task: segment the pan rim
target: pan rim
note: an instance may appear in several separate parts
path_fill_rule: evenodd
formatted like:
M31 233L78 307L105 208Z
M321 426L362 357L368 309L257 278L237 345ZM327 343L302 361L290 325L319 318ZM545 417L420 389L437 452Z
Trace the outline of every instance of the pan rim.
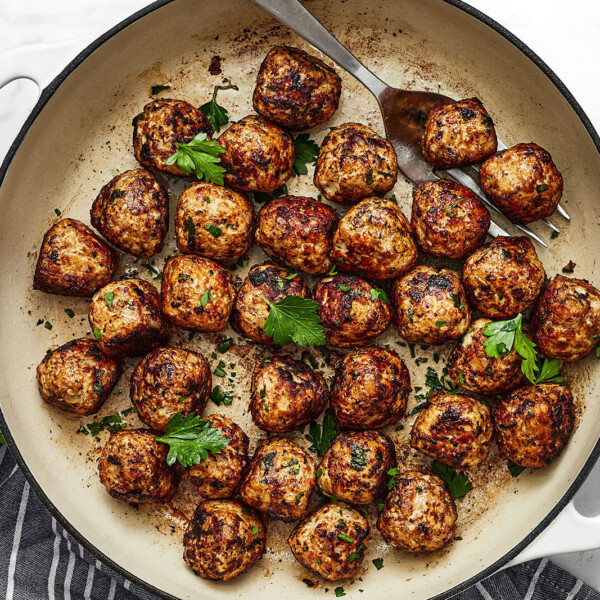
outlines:
M147 6L133 13L93 41L64 67L62 71L43 89L38 100L9 149L0 167L0 189L15 155L27 133L50 99L70 74L104 43L133 23L176 0L156 0ZM182 600L170 593L159 589L135 575L114 561L95 546L73 526L46 494L28 467L8 427L0 405L0 424L7 446L30 486L47 509L66 530L96 558L128 580L164 600ZM574 496L587 478L600 456L600 438L587 460L565 493L533 531L499 559L472 577L437 595L428 600L443 600L463 591L488 577L511 561L550 525ZM517 37L489 16L460 0L441 0L446 3L470 15L502 36L537 66L559 91L574 111L588 133L600 155L600 138L589 118L563 82L545 62L530 48Z

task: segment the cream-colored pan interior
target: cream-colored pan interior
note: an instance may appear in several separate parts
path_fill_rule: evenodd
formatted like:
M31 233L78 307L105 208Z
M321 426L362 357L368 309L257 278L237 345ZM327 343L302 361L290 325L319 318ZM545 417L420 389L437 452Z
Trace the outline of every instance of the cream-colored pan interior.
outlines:
M33 124L14 157L0 192L0 248L4 264L0 285L0 319L1 409L18 449L39 486L68 522L97 549L130 573L162 591L181 598L296 598L319 597L336 586L318 581L294 562L284 538L291 527L269 522L268 551L260 563L247 574L228 584L211 584L195 576L182 561L181 527L195 500L185 486L173 506L179 510L144 507L136 509L110 498L96 479L97 442L75 431L85 422L43 405L36 390L35 369L47 349L88 333L87 301L46 295L31 290L34 263L43 233L56 218L54 210L89 223L89 207L101 187L117 173L135 166L131 145L131 119L149 99L149 86L169 82L173 89L166 95L187 100L198 106L209 99L213 86L226 78L239 86L239 91L224 91L219 99L234 120L252 112L251 94L257 69L266 52L273 44L286 43L309 49L307 44L244 0L222 0L209 4L199 0L178 0L147 15L105 42L66 78ZM545 249L536 248L551 277L572 259L577 265L574 273L599 287L600 209L597 188L600 177L600 158L591 138L570 105L542 71L498 33L464 12L440 0L323 0L306 2L308 8L380 78L398 87L438 91L456 98L478 96L494 118L501 138L510 143L535 141L550 150L565 179L564 205L572 216L571 224L556 218L564 232ZM375 513L368 514L375 533L357 581L343 583L348 596L373 599L388 594L420 600L440 594L472 577L508 553L544 519L570 487L598 441L600 431L599 362L592 355L567 371L579 408L578 428L562 456L549 468L512 479L494 448L490 459L471 475L476 487L459 506L458 540L441 552L419 558L385 549L374 527ZM384 133L374 98L348 75L341 73L344 84L341 105L333 120L311 133L319 143L329 127L351 120L365 123ZM258 434L247 413L248 375L258 351L240 341L221 359L236 364L235 400L231 406L218 409L235 419L250 433L253 449ZM391 328L378 343L392 343L408 363L414 385L423 385L426 366L442 367L432 361L433 349L415 351L430 361L418 368ZM105 415L129 407L128 378L135 361L128 361L119 386L100 414ZM407 449L410 416L403 431L390 433L397 443L401 466L427 466L428 461ZM209 357L219 336L197 335L191 342L183 331L172 335L172 343L201 350ZM288 181L290 192L316 196L310 175ZM406 215L410 213L411 185L401 178L394 191ZM172 209L186 182L162 179L171 192ZM213 55L221 56L223 75L209 75L208 66ZM119 272L134 268L147 278L146 269L123 256ZM168 246L155 262L157 269L174 249L172 223ZM383 556L385 568L376 572L370 561ZM36 325L40 318L51 321L52 330ZM67 318L64 308L75 310L74 319ZM256 249L251 262L265 259ZM449 346L436 350L445 359ZM309 588L303 577L316 583ZM248 268L234 272L242 277Z

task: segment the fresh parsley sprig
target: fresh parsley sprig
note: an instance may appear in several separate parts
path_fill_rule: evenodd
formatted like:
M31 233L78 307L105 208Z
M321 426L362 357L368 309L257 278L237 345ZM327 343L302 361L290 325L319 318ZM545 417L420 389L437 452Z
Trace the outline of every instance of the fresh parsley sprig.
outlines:
M333 440L337 434L337 426L331 412L326 410L323 418L322 427L316 422L313 421L310 425L309 433L305 435L306 439L312 444L310 450L316 452L319 456L323 456L330 447Z
M317 346L326 344L324 329L317 311L318 303L310 299L292 295L286 297L278 302L271 302L264 295L260 297L269 305L269 314L263 329L267 336L272 337L276 344L285 345L293 341L300 345L310 345Z
M216 184L223 185L225 169L220 164L219 154L225 153L225 148L213 140L207 140L207 134L203 132L199 132L189 143L175 143L179 149L165 160L167 165L172 165L176 163L178 168L187 175L194 173L199 180L203 179L207 182Z
M237 86L233 84L229 84L225 85L218 85L214 86L213 95L211 100L198 108L206 117L212 127L213 131L218 132L222 125L226 125L229 121L228 111L216 102L217 95L219 90L226 90L231 89L238 90Z
M459 472L452 468L438 461L433 461L432 466L432 472L440 477L446 485L451 495L454 500L462 500L473 488L472 484L465 473Z
M307 174L308 170L306 164L315 162L319 153L319 146L311 139L310 139L308 134L300 134L294 139L295 149L295 160L292 171L294 176L303 175Z

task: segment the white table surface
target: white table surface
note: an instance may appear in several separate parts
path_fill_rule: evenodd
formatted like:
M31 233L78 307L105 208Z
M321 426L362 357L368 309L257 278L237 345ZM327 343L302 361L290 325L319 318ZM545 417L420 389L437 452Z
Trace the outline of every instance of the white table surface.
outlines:
M599 132L600 125L600 0L470 0L469 3L498 21L528 45L555 71L582 106ZM88 34L100 34L133 12L151 3L147 0L31 0L22 3L0 0L0 53L25 44L60 41ZM21 80L10 84L0 90L0 161L3 157L37 99L37 87L32 82ZM552 557L556 562L596 588L600 590L600 550ZM576 507L586 515L600 514L600 462L576 497ZM198 0L200 5L208 0Z

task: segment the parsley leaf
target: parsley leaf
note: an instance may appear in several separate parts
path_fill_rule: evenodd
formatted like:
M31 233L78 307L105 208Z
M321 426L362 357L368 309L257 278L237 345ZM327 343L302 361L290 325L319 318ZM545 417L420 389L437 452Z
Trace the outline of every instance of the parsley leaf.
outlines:
M300 345L326 345L324 329L317 311L318 303L310 299L302 298L298 296L287 296L279 302L269 302L264 295L260 297L269 305L269 314L263 328L266 335L273 338L275 344L285 345L293 341Z
M337 433L337 428L331 412L326 410L323 419L322 427L314 421L310 424L309 433L305 435L306 439L312 443L311 451L315 451L319 456L323 456L330 447L333 440Z
M232 404L233 400L233 392L229 390L227 391L222 390L220 386L216 385L211 391L210 398L215 405L219 406L222 404L228 406Z
M295 149L295 160L292 171L294 176L303 175L309 173L306 164L315 162L319 153L319 147L314 141L310 139L308 134L304 133L299 135L294 139Z
M375 566L377 570L379 570L383 568L383 558L377 558L372 560L373 565Z
M272 192L254 192L253 195L255 201L262 204L266 203L278 197L288 194L288 189L286 184L284 184Z
M203 132L199 132L189 143L176 143L176 147L180 148L165 161L168 166L177 163L177 167L185 174L190 175L193 171L199 180L203 179L207 182L216 184L223 185L225 169L220 164L219 154L225 153L225 149L217 141L211 140L207 140L207 134Z
M208 102L199 107L199 109L206 117L212 127L213 131L218 132L222 125L226 125L229 121L228 111L217 103L216 99L218 91L230 89L238 90L237 86L233 84L229 84L224 86L218 85L214 87L212 99Z
M104 295L104 299L106 303L109 308L112 308L113 301L114 297L114 293L113 292L109 292Z
M462 500L473 488L472 484L465 473L461 473L450 467L438 461L433 461L432 466L432 471L442 479L448 488L451 495L454 500Z
M153 96L158 94L171 88L169 87L172 87L168 84L163 84L165 85L153 85L151 88L151 95Z
M379 299L385 304L389 303L388 302L388 297L386 293L383 289L375 288L371 288L370 292L371 298L373 301L377 301Z
M525 472L525 467L522 467L516 464L509 460L508 459L507 465L512 477L515 478L519 476L524 470Z
M389 477L387 485L388 492L392 490L394 486L396 481L396 477L398 474L398 469L394 467L392 468L388 469L387 474Z
M222 232L221 228L218 227L212 224L208 225L205 225L204 229L206 230L212 235L217 238L221 236Z
M335 588L334 591L336 597L342 597L346 595L343 586L339 586Z
M194 222L192 218L188 217L184 223L184 228L187 233L188 240L188 244L192 247L195 243L195 233L196 231Z
M536 384L543 383L555 383L560 384L565 382L565 378L559 375L559 369L560 367L558 359L554 359L550 361L545 357L543 363L541 366L535 381Z

